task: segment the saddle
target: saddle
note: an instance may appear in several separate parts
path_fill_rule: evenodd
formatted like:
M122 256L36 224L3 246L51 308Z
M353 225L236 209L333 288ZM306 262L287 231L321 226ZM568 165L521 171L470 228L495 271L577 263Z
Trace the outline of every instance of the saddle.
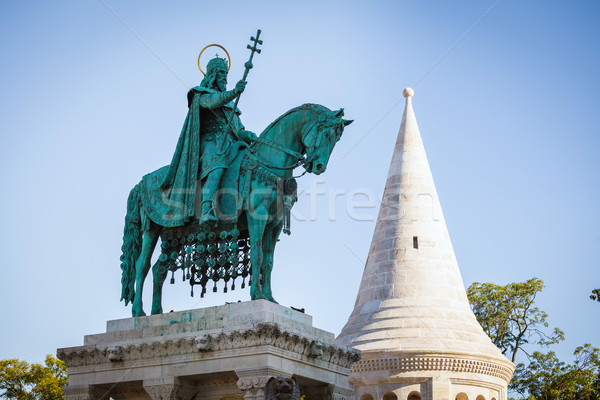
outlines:
M171 272L171 284L175 282L174 274L178 270L182 270L182 281L189 280L193 297L195 284L201 286L201 298L206 293L209 282L213 280L213 292L217 292L217 282L221 280L225 282L224 291L236 289L235 280L242 278L241 288L245 287L247 278L250 285L251 268L250 255L250 240L246 229L238 229L238 217L243 211L247 210L251 184L254 179L271 186L280 193L291 196L295 202L297 186L294 178L284 179L259 162L256 157L247 149L239 153L222 177L220 192L216 199L215 214L220 220L215 224L206 223L201 226L197 219L185 219L185 210L181 207L168 207L176 212L166 215L160 213L165 207L165 196L158 187L163 180L168 170L167 166L144 176L140 185L140 194L142 229L149 229L150 221L162 226L161 237L161 254L157 260L160 274ZM284 232L289 234L290 210L286 208ZM201 188L197 189L195 202L199 210Z

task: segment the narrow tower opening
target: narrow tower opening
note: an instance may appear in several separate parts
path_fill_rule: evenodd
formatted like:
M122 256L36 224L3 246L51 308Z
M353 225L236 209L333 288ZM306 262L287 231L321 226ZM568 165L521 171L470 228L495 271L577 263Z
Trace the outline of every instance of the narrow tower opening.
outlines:
M413 248L418 249L418 236L413 236Z

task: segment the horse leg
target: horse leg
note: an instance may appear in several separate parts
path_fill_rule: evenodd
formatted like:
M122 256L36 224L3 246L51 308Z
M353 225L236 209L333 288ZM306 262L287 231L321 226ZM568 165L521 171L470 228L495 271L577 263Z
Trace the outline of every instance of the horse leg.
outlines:
M272 295L271 282L271 274L273 267L275 245L283 227L283 221L281 220L271 224L265 229L263 248L264 258L262 274L263 276L263 293L266 299L272 302L277 303Z
M142 294L144 282L150 268L151 257L159 236L157 230L152 228L143 232L141 250L135 266L136 270L136 286L134 300L132 306L132 316L135 317L146 315L143 310Z
M261 286L261 277L262 265L264 261L263 250L263 236L266 223L260 215L259 218L249 218L248 223L248 229L250 238L251 250L252 278L251 276L251 300L265 299Z
M251 248L252 279L251 286L251 300L265 299L261 285L262 266L264 261L263 246L263 241L265 230L269 217L270 204L272 203L271 197L274 192L263 187L259 188L251 192L249 204L249 211L247 211L247 219Z
M152 315L159 314L163 314L162 301L162 290L164 282L167 276L168 270L163 267L164 271L161 271L160 264L158 261L152 266L153 278L153 287L152 308L151 313Z

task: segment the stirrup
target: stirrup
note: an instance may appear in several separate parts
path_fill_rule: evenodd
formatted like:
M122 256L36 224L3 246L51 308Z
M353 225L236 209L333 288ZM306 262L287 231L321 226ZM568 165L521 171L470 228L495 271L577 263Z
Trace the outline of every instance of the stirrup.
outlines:
M219 219L211 213L214 209L214 205L212 204L212 200L206 200L201 203L201 208L203 204L208 202L211 203L211 208L206 212L202 212L202 213L199 219L199 224L202 225L209 221L212 221L215 225L219 220Z

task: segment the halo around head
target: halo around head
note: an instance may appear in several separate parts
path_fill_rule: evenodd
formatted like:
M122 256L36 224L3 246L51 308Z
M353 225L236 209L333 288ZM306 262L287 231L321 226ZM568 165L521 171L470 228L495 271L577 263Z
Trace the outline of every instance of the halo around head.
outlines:
M198 57L198 67L201 72L205 77L206 74L202 69L200 65L200 61L202 53L207 49L214 46L220 48L226 53L228 62L228 72L230 69L231 65L231 61L230 56L226 49L222 46L218 44L211 44L206 46L205 46L200 53Z

